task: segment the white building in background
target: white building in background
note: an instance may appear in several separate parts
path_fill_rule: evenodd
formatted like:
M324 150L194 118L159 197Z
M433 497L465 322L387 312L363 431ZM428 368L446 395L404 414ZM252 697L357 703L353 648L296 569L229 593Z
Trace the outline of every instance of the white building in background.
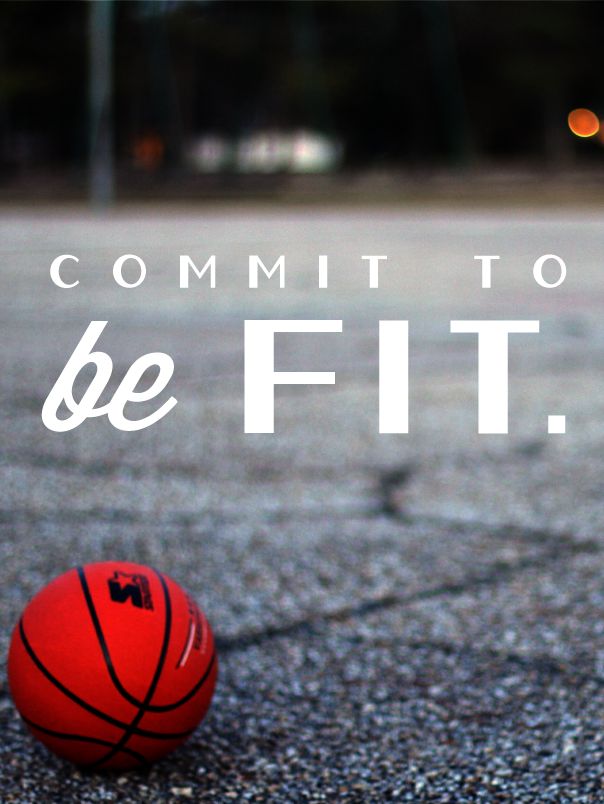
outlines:
M186 160L189 166L194 170L201 173L213 173L222 171L229 167L232 161L232 147L230 143L219 135L211 134L207 134L191 142L186 150Z
M291 132L269 129L254 132L234 142L215 134L206 134L191 142L186 151L187 161L191 168L200 173L214 173L230 170L240 173L256 173L267 174L283 172L300 174L331 172L339 167L343 153L343 148L340 142L319 132L302 129Z

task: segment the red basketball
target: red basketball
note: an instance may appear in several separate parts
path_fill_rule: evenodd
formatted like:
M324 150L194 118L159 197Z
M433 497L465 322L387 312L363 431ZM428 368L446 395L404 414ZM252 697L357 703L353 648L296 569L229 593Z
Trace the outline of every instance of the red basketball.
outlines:
M136 767L155 760L177 747L194 731L209 707L215 685L217 664L212 631L203 613L178 584L158 571L142 565L123 562L103 562L72 569L43 588L27 606L12 636L8 664L9 684L17 709L34 735L56 754L91 769Z

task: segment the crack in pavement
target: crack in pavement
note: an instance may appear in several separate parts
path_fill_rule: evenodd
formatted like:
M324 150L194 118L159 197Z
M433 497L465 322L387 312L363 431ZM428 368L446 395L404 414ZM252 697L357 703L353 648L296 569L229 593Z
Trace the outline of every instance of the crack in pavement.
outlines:
M448 596L459 596L484 587L494 587L527 570L544 568L566 557L587 554L596 554L602 551L601 545L594 541L570 542L564 541L551 547L538 556L524 558L512 563L502 562L494 562L487 572L469 576L462 581L420 590L408 595L390 593L371 600L367 600L332 611L322 612L298 619L285 624L230 637L215 636L217 648L224 653L232 652L260 645L275 638L295 636L299 634L310 635L318 633L325 625L355 617L363 617L374 612Z
M458 519L442 516L423 514L414 515L397 512L385 515L381 509L360 508L327 510L324 508L304 511L294 510L265 511L258 518L258 524L279 524L285 522L322 522L348 520L356 521L371 520L381 516L404 527L416 526L445 528L453 533L462 534L477 530L488 531L487 535L491 538L541 544L556 543L563 541L574 542L572 535L566 532L520 526L514 523L490 524L478 520ZM215 528L249 520L244 516L228 513L221 509L207 507L198 512L174 511L163 517L154 512L139 512L124 508L92 508L87 510L67 509L36 511L25 508L0 509L0 526L20 523L35 524L45 523L62 524L85 524L92 520L99 522L129 525L142 524L153 527L179 527L194 530L196 525L208 526L208 519Z

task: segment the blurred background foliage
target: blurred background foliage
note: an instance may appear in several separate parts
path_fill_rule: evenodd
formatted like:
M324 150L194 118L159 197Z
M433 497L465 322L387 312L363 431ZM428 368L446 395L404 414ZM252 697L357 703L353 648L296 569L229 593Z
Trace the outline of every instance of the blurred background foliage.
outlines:
M571 137L565 118L573 107L586 106L604 115L600 67L604 4L596 2L446 2L439 0L396 2L345 2L293 0L262 2L112 1L112 150L118 170L158 174L241 170L253 173L258 162L246 161L240 149L275 148L274 132L311 131L317 141L305 139L302 148L331 144L324 170L483 166L497 164L545 164L553 169L601 159L602 145L597 136L588 142ZM7 181L33 170L85 171L94 123L89 115L91 9L95 2L58 2L0 2L0 177ZM271 131L273 140L245 141ZM266 172L281 168L278 158Z

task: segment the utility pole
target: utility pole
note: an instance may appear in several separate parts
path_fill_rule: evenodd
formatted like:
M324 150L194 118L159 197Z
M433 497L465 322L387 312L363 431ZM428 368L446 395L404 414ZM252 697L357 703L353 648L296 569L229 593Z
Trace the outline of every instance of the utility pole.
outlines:
M112 73L113 17L113 0L89 0L89 101L90 105L89 120L90 149L89 154L89 195L91 203L97 207L105 207L111 204L114 198L113 125L113 77Z

